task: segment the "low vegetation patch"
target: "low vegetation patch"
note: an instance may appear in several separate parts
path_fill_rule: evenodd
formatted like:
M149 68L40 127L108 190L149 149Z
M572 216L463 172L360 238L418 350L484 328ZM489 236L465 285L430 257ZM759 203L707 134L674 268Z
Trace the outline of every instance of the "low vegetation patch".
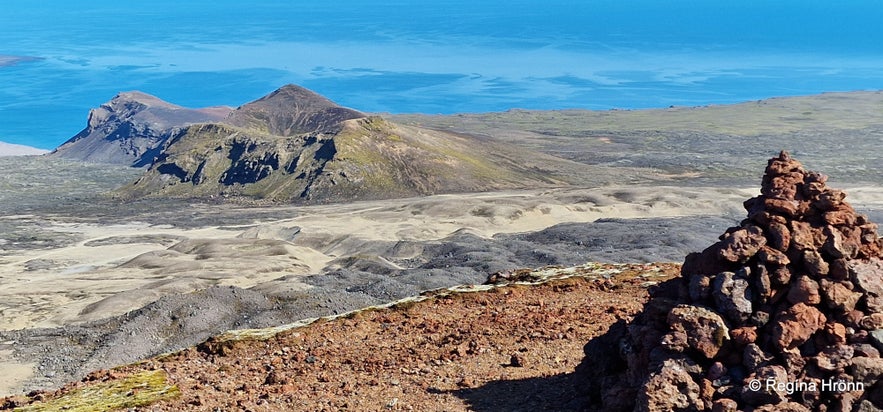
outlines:
M38 401L26 406L17 407L12 411L45 412L57 411L76 412L86 412L109 411L148 405L158 401L172 399L181 395L178 387L169 383L167 374L161 370L142 372L119 379L95 383L76 389L46 401Z

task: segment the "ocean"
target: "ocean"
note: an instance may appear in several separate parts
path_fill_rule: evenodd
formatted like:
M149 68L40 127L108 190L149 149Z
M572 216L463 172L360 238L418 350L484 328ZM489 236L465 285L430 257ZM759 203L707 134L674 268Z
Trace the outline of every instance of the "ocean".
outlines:
M511 109L628 109L734 103L771 97L883 88L883 3L874 1L761 0L725 1L700 0L472 1L270 1L249 2L222 0L115 2L4 0L0 27L0 141L52 149L85 127L87 112L122 91L140 90L185 107L244 104L290 82L307 87L345 106L368 112L411 113L446 113L500 111Z

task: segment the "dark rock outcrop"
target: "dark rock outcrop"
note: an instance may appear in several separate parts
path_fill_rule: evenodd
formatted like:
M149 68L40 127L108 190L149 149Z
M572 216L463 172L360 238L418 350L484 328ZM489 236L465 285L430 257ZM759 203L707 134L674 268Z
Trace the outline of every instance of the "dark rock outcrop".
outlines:
M108 102L90 111L86 128L53 151L50 155L96 163L124 164L139 167L148 166L152 163L169 137L187 125L205 122L218 121L226 117L232 109L224 107L218 107L202 109L190 109L171 104L153 96L141 92L134 91L120 93Z
M602 355L591 341L580 369L585 375L582 388L605 410L667 411L678 410L715 410L870 411L883 409L880 392L883 387L883 296L883 244L877 235L877 226L845 202L846 193L827 187L825 175L805 171L801 164L784 152L768 161L760 195L745 202L748 218L726 231L714 245L686 257L680 277L659 286L643 311L626 328L612 329L604 339L619 342Z

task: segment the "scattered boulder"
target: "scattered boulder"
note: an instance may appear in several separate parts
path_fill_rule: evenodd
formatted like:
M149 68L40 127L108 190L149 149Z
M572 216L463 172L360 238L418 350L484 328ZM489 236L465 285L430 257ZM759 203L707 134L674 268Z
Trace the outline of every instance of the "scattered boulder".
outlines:
M846 193L826 186L827 176L807 171L785 151L769 161L762 182L761 194L743 203L749 215L738 226L726 230L719 241L701 252L687 255L680 276L651 290L651 300L627 327L610 331L619 342L607 355L621 360L619 369L584 377L582 384L601 392L594 401L603 410L661 411L666 410L716 410L862 411L883 409L878 388L883 388L883 268L883 243L877 235L877 227L845 201ZM636 393L634 404L620 399L609 405L604 402L616 393ZM595 360L587 357L581 366L590 371Z

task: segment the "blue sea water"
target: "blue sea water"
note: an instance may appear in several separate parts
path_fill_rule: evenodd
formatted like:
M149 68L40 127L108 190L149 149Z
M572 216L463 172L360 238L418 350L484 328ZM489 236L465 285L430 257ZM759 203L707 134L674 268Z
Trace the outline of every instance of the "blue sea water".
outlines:
M97 2L73 0L4 0L0 12L0 55L41 58L0 67L0 140L52 149L84 127L88 110L112 98L118 91L140 90L184 106L237 105L256 99L286 83L296 83L316 91L345 106L368 112L435 113L498 111L513 108L548 109L573 108L601 109L658 107L731 103L769 97L883 88L883 1L765 0L684 0L486 1L444 0L428 2L388 1L303 1L157 0L146 2Z

